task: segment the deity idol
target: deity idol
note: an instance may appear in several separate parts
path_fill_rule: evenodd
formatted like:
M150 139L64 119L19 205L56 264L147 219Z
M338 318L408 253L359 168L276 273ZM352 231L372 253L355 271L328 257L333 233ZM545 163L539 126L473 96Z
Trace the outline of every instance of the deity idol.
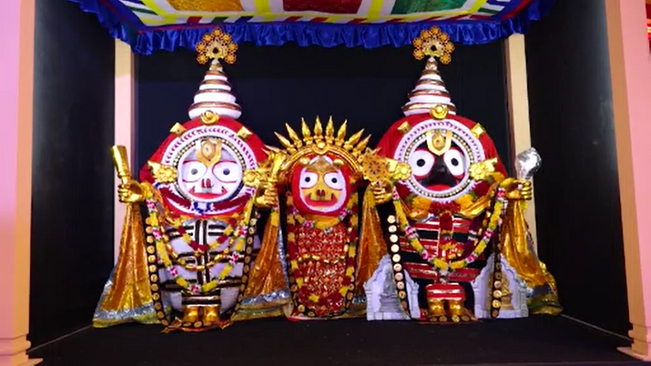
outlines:
M366 180L391 186L396 180L409 177L409 166L376 155L376 151L365 150L371 136L362 139L363 130L346 139L346 121L337 131L331 118L324 129L318 117L312 131L303 120L302 127L302 138L287 124L289 139L277 134L284 150L276 149L269 157L278 168L269 181L277 182L278 191L286 196L283 205L286 236L286 247L289 283L293 301L287 315L291 320L320 319L329 319L362 316L365 311L363 285L376 268L379 260L386 252L386 247L374 239L382 232L373 232L373 227L380 231L373 193L369 190L362 203L358 199L358 191L362 182ZM363 229L360 233L360 210Z
M94 327L104 327L131 321L163 324L167 330L194 331L225 327L231 323L231 315L247 305L243 294L247 287L249 273L260 250L260 242L256 234L259 216L255 205L265 205L264 198L258 195L255 184L245 184L245 171L258 169L260 162L266 159L262 141L236 120L241 114L219 60L223 58L229 63L234 63L236 46L227 34L217 30L205 36L197 48L200 52L198 62L205 63L213 57L210 68L189 111L191 121L173 126L170 135L157 150L140 173L139 182L131 178L124 147L113 147L113 153L118 175L123 180L118 190L119 200L129 204L121 243L119 260L99 302L94 319ZM283 300L279 299L277 308L268 307L265 316L280 315ZM148 213L143 231L139 206L145 204ZM286 285L281 277L281 283L271 284L283 289ZM183 315L172 317L175 311Z
M555 314L560 312L554 278L535 254L523 214L524 202L532 197L530 177L540 162L534 149L519 156L520 164L527 160L531 167L523 170L518 179L509 178L490 137L481 125L458 115L438 71L435 56L447 64L454 48L447 35L435 27L424 32L414 42L416 59L430 56L426 68L403 110L406 117L398 121L388 130L379 143L380 154L410 165L412 174L406 181L398 182L391 192L380 186L374 189L378 198L391 196L393 206L383 218L389 253L367 286L370 319L403 319L410 318L437 323L474 321L479 317L526 317L529 312ZM382 300L387 304L392 295L398 307L381 309ZM388 278L395 286L387 286Z

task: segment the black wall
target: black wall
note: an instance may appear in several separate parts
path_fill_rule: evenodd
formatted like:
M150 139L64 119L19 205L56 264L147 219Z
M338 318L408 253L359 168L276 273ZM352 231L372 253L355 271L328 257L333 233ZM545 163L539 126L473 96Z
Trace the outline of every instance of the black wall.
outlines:
M536 22L526 36L532 142L543 158L542 170L536 175L536 202L539 248L540 255L556 277L560 291L560 299L566 314L622 334L629 330L617 169L604 1L590 0L557 1L550 15L540 22Z
M273 131L284 131L285 122L297 128L303 116L311 125L318 114L323 119L332 114L338 124L347 119L351 128L365 128L372 136L371 144L375 144L390 125L403 116L401 108L408 100L407 95L414 87L425 65L425 61L417 61L412 57L413 47L394 48L386 47L377 49L302 47L290 44L280 47L259 47L249 44L240 44L235 65L225 65L226 72L233 86L233 91L243 109L242 122L269 144L278 145ZM137 162L142 166L168 134L174 122L184 122L188 119L187 111L208 67L195 62L196 52L179 50L173 53L160 52L137 58L138 138ZM468 47L458 46L452 56L452 64L441 67L441 72L460 114L483 124L493 137L502 156L510 161L503 56L503 43L498 42L487 45Z
M36 0L33 162L30 327L30 340L37 345L90 324L95 306L113 264L113 217L114 175L109 149L113 142L114 74L114 42L98 22L96 17L80 11L77 5L66 1Z

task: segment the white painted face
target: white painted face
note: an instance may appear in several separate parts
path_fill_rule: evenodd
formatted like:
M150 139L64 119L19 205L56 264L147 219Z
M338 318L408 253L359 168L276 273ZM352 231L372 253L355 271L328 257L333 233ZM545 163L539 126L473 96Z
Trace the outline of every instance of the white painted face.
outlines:
M216 203L235 197L242 187L243 169L234 152L224 144L208 146L204 143L200 151L194 147L188 150L180 159L177 168L179 172L178 179L178 187L182 194L192 201Z

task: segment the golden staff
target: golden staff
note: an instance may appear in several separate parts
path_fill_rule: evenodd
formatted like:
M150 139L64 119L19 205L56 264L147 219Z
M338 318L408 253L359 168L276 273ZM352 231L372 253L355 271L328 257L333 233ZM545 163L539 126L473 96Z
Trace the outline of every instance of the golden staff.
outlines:
M122 184L126 184L132 180L132 174L129 165L128 156L127 151L125 146L120 145L116 145L111 147L111 154L118 178L121 180Z

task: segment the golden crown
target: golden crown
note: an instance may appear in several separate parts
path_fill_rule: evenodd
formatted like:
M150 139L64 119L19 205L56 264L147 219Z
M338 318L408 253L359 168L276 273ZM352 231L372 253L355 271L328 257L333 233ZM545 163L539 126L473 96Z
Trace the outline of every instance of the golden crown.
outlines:
M289 156L284 168L288 170L304 157L309 154L323 155L330 152L340 158L351 167L354 172L359 172L361 169L361 158L370 140L370 134L362 139L364 129L361 130L346 139L347 131L347 120L336 131L332 117L330 117L324 130L319 117L317 116L314 128L310 128L303 118L301 127L302 139L287 123L286 126L289 138L275 132L276 135Z

